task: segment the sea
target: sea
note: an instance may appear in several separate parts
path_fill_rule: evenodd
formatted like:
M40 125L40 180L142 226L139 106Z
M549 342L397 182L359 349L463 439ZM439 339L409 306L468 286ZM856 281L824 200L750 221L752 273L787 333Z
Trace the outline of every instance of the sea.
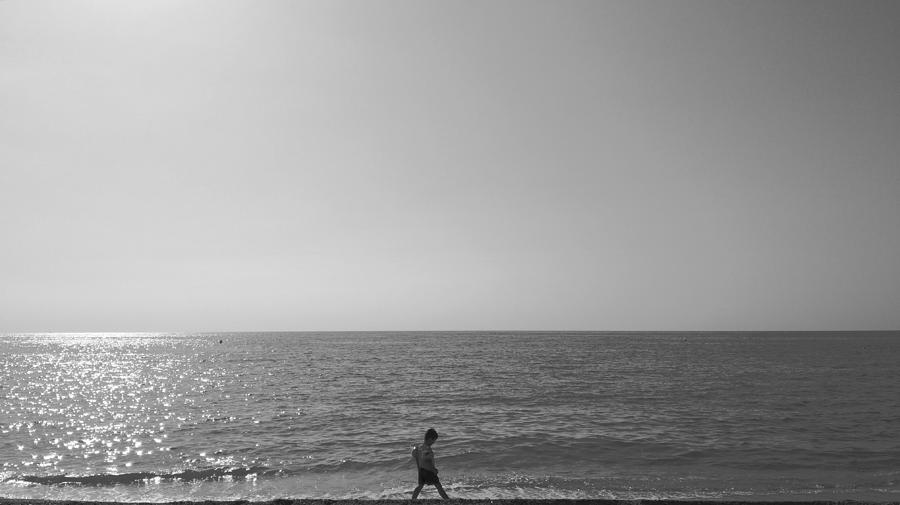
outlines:
M440 435L433 447L441 481L451 498L782 500L900 501L900 332L771 332L767 333L603 332L342 332L334 333L252 333L0 334L0 497L15 498L143 502L301 498L400 499L409 497L417 478L411 450L433 426ZM426 485L421 498L438 498L435 488Z

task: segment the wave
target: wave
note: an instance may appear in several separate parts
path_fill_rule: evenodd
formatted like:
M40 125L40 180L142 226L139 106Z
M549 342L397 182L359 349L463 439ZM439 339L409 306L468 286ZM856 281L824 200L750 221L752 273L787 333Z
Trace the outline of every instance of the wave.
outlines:
M70 475L25 475L8 478L4 482L13 482L47 485L83 485L100 486L130 484L134 484L158 481L190 482L195 481L214 481L224 479L247 479L259 476L271 476L278 475L281 471L265 467L238 467L230 468L220 467L200 470L189 469L178 472L169 473L138 472L118 474Z
M400 475L393 472L372 473L349 462L339 465L340 471L324 473L293 472L265 467L224 467L168 473L138 472L126 474L73 476L67 475L26 475L0 480L0 495L17 497L96 501L170 502L183 498L187 492L193 501L240 497L251 501L274 500L280 498L377 499L402 499L407 497L415 481L411 471ZM782 499L793 498L807 501L812 498L845 499L872 497L871 501L889 501L897 496L896 472L879 476L879 480L863 484L826 479L814 486L779 479L765 483L725 479L706 475L654 477L638 472L628 475L609 473L605 475L583 476L496 470L487 472L458 470L448 473L444 486L451 496L472 499L525 498L642 500L647 499L740 499L763 496ZM434 497L434 491L428 488L425 498Z

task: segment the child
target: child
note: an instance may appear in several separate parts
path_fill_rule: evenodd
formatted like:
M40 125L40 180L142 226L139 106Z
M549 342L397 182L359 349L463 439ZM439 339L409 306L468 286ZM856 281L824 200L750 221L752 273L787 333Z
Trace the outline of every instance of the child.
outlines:
M412 493L412 500L416 499L425 484L434 485L443 499L449 499L442 486L437 475L438 471L434 464L434 455L431 447L438 437L437 431L430 427L425 434L424 443L413 448L412 455L416 462L418 470L418 485Z

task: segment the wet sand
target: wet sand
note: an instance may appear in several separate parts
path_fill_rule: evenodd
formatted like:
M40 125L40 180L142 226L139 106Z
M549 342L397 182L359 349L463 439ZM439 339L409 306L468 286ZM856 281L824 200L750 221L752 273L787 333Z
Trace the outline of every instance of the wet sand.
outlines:
M451 499L450 502L462 505L718 505L854 505L872 504L887 505L900 505L900 502L829 501L727 501L705 500L690 501L668 500L586 500L500 499L496 500L478 499ZM0 498L0 505L410 505L410 500L339 500L317 499L279 500L254 502L248 501L175 501L164 504L140 502L134 503L51 500L13 499ZM426 502L433 505L444 501L439 499L421 499L416 502Z

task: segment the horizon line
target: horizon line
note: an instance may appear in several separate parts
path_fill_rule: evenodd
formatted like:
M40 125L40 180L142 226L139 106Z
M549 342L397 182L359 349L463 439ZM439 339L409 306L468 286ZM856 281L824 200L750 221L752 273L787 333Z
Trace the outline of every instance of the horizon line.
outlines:
M900 332L900 329L815 329L811 330L777 329L755 329L751 330L739 329L691 330L661 330L657 329L635 330L596 330L574 329L447 329L412 330L388 329L361 330L354 330L102 330L98 331L78 330L0 331L2 336L44 334L74 335L153 334L196 335L217 334L285 334L296 333L300 334L357 333L484 333L582 333L627 334L649 333L664 334L699 334L722 333L887 333Z

